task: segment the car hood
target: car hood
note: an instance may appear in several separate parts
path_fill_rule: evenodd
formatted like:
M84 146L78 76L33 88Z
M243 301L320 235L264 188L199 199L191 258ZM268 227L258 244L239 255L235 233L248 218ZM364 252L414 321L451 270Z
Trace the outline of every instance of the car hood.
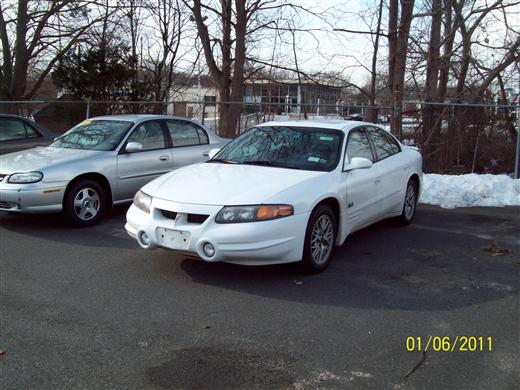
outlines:
M292 186L317 176L326 174L326 172L299 170L259 166L217 163L202 163L182 168L167 174L155 180L143 187L143 191L151 196L171 201L182 203L213 205L231 205L260 204L276 194L287 189Z
M8 174L16 172L25 172L37 170L41 170L49 166L68 162L86 157L95 155L104 152L98 151L49 147L38 147L8 154L0 156L0 173L4 174Z

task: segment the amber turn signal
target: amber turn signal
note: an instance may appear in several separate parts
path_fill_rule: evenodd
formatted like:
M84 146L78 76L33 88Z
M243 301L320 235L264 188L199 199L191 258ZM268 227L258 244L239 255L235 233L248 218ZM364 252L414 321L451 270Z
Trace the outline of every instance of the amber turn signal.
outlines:
M293 206L289 205L268 205L266 206L262 206L258 207L256 214L257 221L258 220L274 219L276 218L289 216L294 214Z

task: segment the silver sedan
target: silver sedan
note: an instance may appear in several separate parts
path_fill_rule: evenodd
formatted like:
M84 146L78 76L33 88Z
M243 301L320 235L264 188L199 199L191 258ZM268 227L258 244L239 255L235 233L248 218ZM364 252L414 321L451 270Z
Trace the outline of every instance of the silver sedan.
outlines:
M210 149L223 147L229 140L220 138L206 128L185 118L161 115L116 115L96 117L83 121L58 138L48 147L40 147L0 156L0 210L24 213L59 212L63 210L72 223L79 226L88 226L97 223L111 205L130 201L139 188L160 175L183 166L207 160Z

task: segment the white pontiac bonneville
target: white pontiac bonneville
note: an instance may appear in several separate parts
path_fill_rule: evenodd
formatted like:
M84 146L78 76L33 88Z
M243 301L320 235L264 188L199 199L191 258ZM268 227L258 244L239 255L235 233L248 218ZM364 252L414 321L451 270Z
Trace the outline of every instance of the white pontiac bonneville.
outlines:
M351 233L385 218L398 217L405 224L412 222L421 188L422 172L422 157L416 149L403 145L385 130L372 123L337 121L294 121L265 123L249 129L219 151L211 150L209 161L185 167L164 175L145 185L135 196L134 201L127 214L126 230L144 248L164 247L211 262L226 262L239 264L258 265L295 262L300 261L310 271L318 272L326 268L331 259L334 246L341 245Z

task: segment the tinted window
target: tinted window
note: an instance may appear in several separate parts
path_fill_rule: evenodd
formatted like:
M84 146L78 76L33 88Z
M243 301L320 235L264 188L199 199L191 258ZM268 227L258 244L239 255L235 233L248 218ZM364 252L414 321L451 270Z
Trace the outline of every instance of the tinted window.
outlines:
M141 124L134 130L128 139L126 143L132 142L136 142L142 144L142 151L160 149L166 148L166 142L162 128L161 123L154 121L149 121Z
M27 137L30 138L36 138L41 136L34 128L27 123L23 121Z
M248 130L232 141L209 162L219 162L258 165L285 168L321 171L331 171L337 166L341 150L343 138L343 131L305 127L266 127L262 126Z
M192 123L184 121L176 120L167 120L167 126L171 136L173 144L173 147L188 146L203 144L208 144L208 137L204 130L198 126Z
M115 149L133 123L127 121L105 120L85 120L74 127L58 138L50 145L53 147L78 149L97 150L102 150L106 151Z
M197 126L197 130L199 137L200 143L203 144L207 144L209 143L209 139L207 134L202 128L198 127Z
M373 143L375 147L376 155L378 160L381 160L399 152L400 148L397 142L385 131L380 129L374 128L369 128L368 132Z
M361 157L369 159L371 161L373 161L373 156L371 146L368 138L366 134L362 131L357 130L349 133L349 136L346 150L349 161L355 157Z
M0 118L0 141L4 141L38 137L40 136L31 126L27 125L24 121L10 118Z

